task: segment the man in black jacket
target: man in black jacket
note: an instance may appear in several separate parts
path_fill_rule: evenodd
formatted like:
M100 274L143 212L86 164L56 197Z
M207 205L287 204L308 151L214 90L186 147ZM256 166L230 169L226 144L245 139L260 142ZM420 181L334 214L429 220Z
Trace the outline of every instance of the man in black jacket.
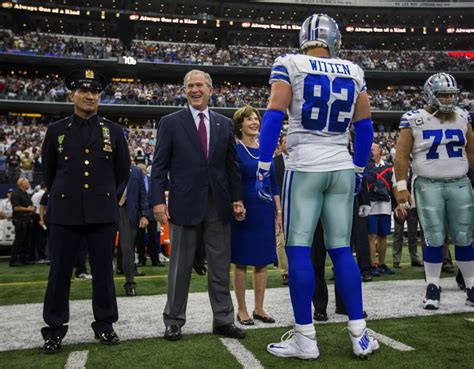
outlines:
M24 266L28 257L30 260L34 259L32 255L27 255L32 234L32 217L35 212L35 208L29 196L26 191L31 187L27 178L19 178L17 182L18 189L11 195L11 201L13 212L13 222L15 229L15 239L11 249L11 253L10 266Z
M45 183L49 192L48 208L46 219L49 231L49 242L51 266L45 298L43 316L47 326L41 330L45 343L42 350L46 353L57 353L61 348L61 342L68 329L70 280L77 253L82 242L87 242L93 279L92 285L93 289L92 303L95 320L92 325L95 336L102 344L118 344L119 340L112 326L118 317L112 265L116 227L118 219L118 198L117 188L129 178L130 158L122 127L97 115L100 92L105 88L106 82L105 77L92 70L78 70L70 73L64 82L70 91L70 98L74 105L74 115L49 125L42 147L42 159Z

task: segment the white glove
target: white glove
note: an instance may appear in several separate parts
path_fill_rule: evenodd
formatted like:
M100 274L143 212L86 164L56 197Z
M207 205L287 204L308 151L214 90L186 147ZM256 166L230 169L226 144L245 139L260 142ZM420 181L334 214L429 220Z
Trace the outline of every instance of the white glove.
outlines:
M361 217L367 217L369 215L371 207L368 205L363 205L359 207L359 211L358 215Z

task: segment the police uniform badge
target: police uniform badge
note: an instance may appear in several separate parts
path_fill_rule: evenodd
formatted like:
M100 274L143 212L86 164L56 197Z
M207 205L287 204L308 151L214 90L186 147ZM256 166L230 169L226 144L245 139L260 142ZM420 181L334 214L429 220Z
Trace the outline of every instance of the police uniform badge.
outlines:
M94 79L94 71L92 70L85 70L85 78L92 79Z
M102 126L103 144L104 144L103 149L103 151L110 152L112 152L111 140L110 135L110 131L108 127L104 126Z
M59 135L58 138L58 144L57 151L60 153L62 153L64 150L63 146L62 146L65 136L66 135Z

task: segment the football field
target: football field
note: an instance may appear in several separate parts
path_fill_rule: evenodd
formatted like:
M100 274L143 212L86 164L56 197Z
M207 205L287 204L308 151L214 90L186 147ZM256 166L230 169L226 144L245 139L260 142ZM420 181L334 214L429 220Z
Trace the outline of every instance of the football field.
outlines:
M132 298L122 297L123 278L116 278L120 318L114 326L122 341L119 346L106 347L95 343L90 325L93 318L90 297L90 281L72 281L71 316L68 333L63 343L63 351L56 355L45 355L40 352L42 340L39 330L43 326L41 301L45 286L46 266L34 266L26 277L27 268L11 270L2 262L0 266L0 295L0 368L240 368L359 368L474 368L472 357L474 350L474 308L464 305L465 293L459 290L453 276L442 278L441 308L434 312L421 309L421 303L424 293L424 283L421 268L416 269L406 266L395 275L363 284L365 310L369 313L368 323L381 344L380 350L367 361L362 361L353 356L345 325L346 317L334 313L333 285L329 285L330 297L328 308L329 322L315 325L321 356L317 361L276 358L266 352L266 344L277 341L292 326L292 314L288 288L279 286L279 274L271 269L269 273L269 288L266 294L266 309L278 321L272 326L256 321L256 326L247 330L247 337L243 340L224 339L212 334L212 315L205 287L206 278L193 276L188 306L187 323L183 329L183 339L175 343L163 340L164 326L162 320L162 313L166 299L162 284L166 286L166 269L146 268L147 277L136 278L141 296ZM253 306L253 291L249 290L247 297L249 309ZM23 303L27 297L31 303Z

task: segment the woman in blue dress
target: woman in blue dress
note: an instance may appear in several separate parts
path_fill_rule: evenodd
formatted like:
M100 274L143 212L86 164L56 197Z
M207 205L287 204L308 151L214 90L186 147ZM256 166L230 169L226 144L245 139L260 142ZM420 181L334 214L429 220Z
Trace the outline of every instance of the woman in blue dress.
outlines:
M237 320L244 325L254 325L254 319L267 323L274 323L275 321L263 308L264 295L267 281L267 264L273 264L276 259L276 235L282 231L281 209L278 185L273 165L271 169L271 177L272 191L275 201L270 203L260 200L255 189L255 185L259 151L258 140L260 125L260 116L257 110L250 106L246 106L234 112L233 121L237 142L237 155L241 169L246 217L244 221L231 221L231 241L232 249L231 260L234 265L233 274L234 289L238 305ZM245 298L247 266L253 266L254 310L251 318L248 312Z

